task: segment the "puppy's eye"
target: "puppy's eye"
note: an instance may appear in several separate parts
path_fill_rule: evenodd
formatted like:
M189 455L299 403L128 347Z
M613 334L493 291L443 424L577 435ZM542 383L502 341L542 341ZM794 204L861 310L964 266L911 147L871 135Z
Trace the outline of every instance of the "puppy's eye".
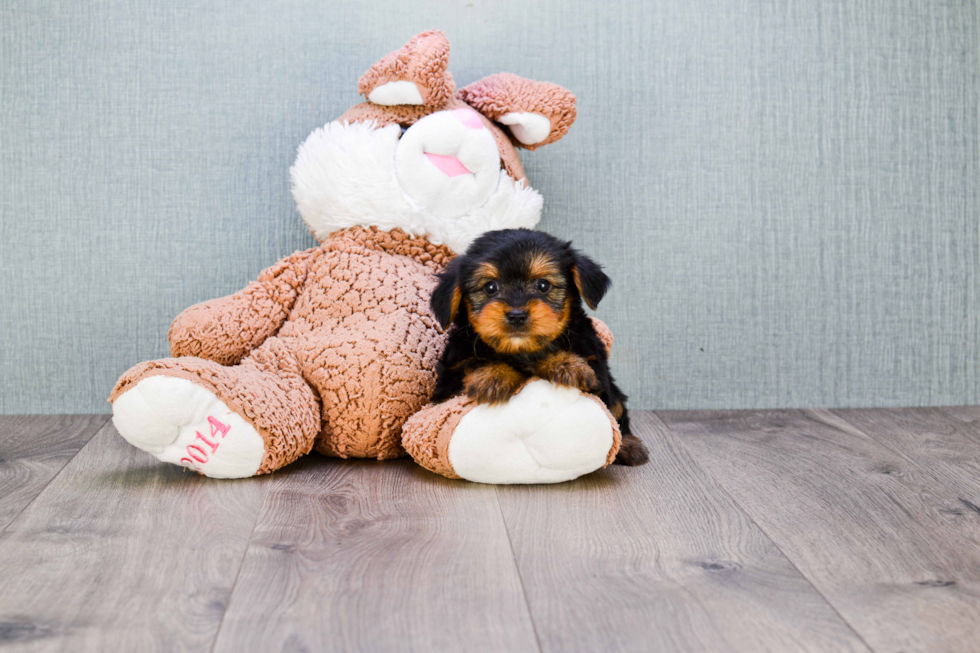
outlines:
M484 292L488 295L494 295L499 289L498 285L495 281L490 281L485 284L484 288Z
M535 282L535 287L537 291L543 294L548 292L551 289L552 285L550 282L544 279L540 279Z

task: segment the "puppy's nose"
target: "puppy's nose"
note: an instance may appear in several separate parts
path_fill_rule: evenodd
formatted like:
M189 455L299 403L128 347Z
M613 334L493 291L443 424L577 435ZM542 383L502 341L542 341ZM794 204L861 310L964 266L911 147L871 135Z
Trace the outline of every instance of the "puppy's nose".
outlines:
M528 311L521 309L512 309L506 313L506 319L509 324L515 326L520 326L526 323L528 319Z

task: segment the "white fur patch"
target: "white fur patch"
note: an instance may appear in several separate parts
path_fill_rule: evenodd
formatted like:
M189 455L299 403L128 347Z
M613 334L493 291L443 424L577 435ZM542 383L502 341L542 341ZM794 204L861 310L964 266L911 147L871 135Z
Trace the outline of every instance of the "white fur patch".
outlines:
M477 237L487 231L507 228L534 227L539 220L543 201L540 194L522 182L515 182L503 169L498 172L495 188L484 202L455 217L440 217L408 196L402 189L395 172L395 159L401 130L394 124L379 128L372 122L343 123L334 121L314 131L299 148L296 160L290 171L293 195L300 213L317 238L322 240L336 230L356 226L375 226L386 231L397 227L414 235L426 235L434 244L443 244L460 253Z
M242 478L255 476L265 454L264 440L254 427L224 404L211 392L187 379L157 375L145 378L113 401L113 425L127 441L162 461L191 468L212 478Z
M474 129L461 122L452 111L441 111L426 116L411 126L399 140L395 156L396 175L402 189L418 204L424 206L432 215L442 219L456 218L485 203L497 186L500 168L500 158L495 140L486 128ZM424 157L428 153L455 157L471 174L449 176Z
M386 106L399 105L419 105L423 104L423 99L418 88L413 82L407 81L392 81L375 87L369 94L367 99L374 104Z
M512 112L500 117L498 122L509 126L512 133L519 142L526 145L533 145L544 141L549 135L551 131L551 121L545 115L529 112Z
M505 404L497 406L481 405L474 408L459 421L448 447L449 461L454 471L466 480L484 483L509 484L557 483L574 479L603 467L613 443L613 432L609 418L596 402L574 389L556 386L543 379L529 384Z

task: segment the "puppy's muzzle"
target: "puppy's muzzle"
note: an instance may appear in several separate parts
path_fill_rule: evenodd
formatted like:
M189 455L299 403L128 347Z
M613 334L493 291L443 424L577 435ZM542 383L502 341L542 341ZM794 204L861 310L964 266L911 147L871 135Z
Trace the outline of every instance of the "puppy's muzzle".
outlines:
M506 321L511 326L518 327L523 326L527 323L529 316L528 310L522 309L511 309L506 314Z

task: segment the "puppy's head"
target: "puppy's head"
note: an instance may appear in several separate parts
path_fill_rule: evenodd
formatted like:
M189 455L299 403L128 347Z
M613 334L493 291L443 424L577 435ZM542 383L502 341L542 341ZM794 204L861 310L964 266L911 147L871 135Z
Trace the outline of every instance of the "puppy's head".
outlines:
M444 328L455 321L470 322L482 340L499 352L507 354L532 353L546 346L561 334L568 323L573 306L583 299L593 310L609 287L610 281L598 264L572 248L570 243L561 241L545 233L522 228L488 232L476 240L463 255L456 257L442 274L431 301L433 312Z

